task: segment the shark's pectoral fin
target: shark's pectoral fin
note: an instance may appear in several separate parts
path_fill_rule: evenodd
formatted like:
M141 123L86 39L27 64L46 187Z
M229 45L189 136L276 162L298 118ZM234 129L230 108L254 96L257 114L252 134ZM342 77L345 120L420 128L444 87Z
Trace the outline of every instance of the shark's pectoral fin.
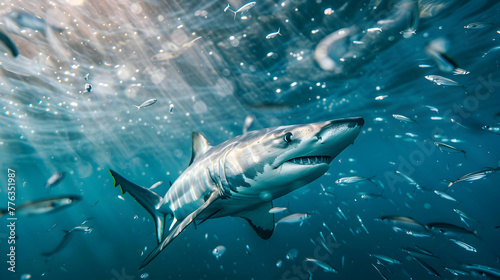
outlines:
M241 213L238 216L243 218L247 220L252 227L261 238L266 240L270 238L274 230L274 215L268 212L273 207L272 200L255 209Z
M174 228L166 238L148 255L141 265L140 269L144 267L148 264L163 250L192 222L209 206L219 198L220 196L218 192L213 192L207 200L196 210L189 215L176 226Z
M161 207L163 203L162 197L157 194L151 190L147 188L139 186L131 182L124 178L120 175L112 170L109 170L114 180L114 185L115 187L119 185L123 194L127 192L145 209L150 213L154 220L156 228L157 242L160 243L163 238L165 219L166 214L172 214L168 208L169 207Z

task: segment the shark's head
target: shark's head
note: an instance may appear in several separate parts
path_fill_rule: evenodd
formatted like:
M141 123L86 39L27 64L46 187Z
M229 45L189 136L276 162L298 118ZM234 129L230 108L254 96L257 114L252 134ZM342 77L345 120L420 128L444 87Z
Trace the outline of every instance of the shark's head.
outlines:
M321 176L327 171L332 160L343 150L353 142L360 132L365 120L361 118L350 118L300 125L283 126L250 132L236 139L234 148L228 153L225 163L225 174L228 182L233 186L241 186L238 191L246 192L245 188L252 193L264 192L263 199L268 200L273 199L305 185Z

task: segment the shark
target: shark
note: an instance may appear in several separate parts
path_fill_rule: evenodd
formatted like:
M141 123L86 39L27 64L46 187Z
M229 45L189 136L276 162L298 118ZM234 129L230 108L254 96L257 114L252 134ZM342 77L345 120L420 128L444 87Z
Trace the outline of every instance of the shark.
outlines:
M132 183L111 169L115 187L120 186L123 194L128 193L154 218L156 229L157 245L140 265L141 269L147 265L193 222L195 226L209 219L231 216L244 218L262 239L270 239L275 227L274 215L268 211L273 208L272 201L310 183L326 173L332 160L356 139L362 129L365 119L357 117L304 124L281 126L252 131L235 137L215 146L211 146L204 136L197 132L192 132L192 153L189 165L170 187L163 197L148 188ZM172 220L167 234L165 223L167 219Z

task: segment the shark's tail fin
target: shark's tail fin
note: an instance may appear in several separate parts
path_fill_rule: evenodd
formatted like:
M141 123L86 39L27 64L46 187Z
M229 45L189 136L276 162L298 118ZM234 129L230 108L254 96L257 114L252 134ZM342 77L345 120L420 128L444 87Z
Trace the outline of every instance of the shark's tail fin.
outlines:
M171 210L167 207L161 207L163 203L162 197L147 188L142 187L135 184L127 180L113 170L109 170L115 182L114 185L115 187L119 185L123 194L127 192L146 210L148 211L155 221L157 240L159 244L163 239L164 230L165 224L165 219L166 215L172 215Z

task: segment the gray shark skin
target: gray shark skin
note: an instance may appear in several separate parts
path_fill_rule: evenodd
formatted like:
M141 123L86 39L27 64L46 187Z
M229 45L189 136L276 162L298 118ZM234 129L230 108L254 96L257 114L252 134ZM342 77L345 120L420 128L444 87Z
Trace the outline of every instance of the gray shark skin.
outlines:
M192 222L197 220L201 223L208 219L229 216L241 217L247 220L260 237L264 239L270 238L274 229L274 215L268 212L272 207L272 200L289 193L321 177L328 169L331 162L336 156L353 142L360 132L364 123L362 118L343 119L299 125L282 126L253 131L240 135L214 147L210 146L205 138L197 132L193 132L192 156L189 166L172 185L163 198L147 188L139 186L127 180L112 170L109 171L115 180L115 187L120 185L123 193L127 192L149 212L155 220L158 245L142 263L141 268L150 262ZM165 217L173 218L169 234L164 238Z

